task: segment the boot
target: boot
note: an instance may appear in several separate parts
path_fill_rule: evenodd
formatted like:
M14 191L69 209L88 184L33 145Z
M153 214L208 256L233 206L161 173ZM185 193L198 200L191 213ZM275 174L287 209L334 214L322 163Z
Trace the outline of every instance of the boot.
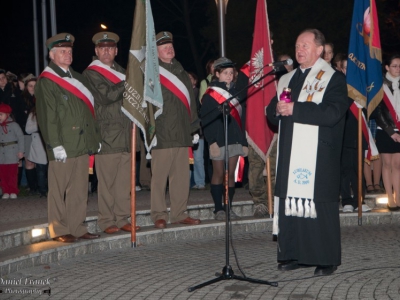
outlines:
M25 170L28 183L30 191L29 193L31 194L35 194L37 190L37 180L36 169L34 168L32 169L27 169Z
M215 207L214 213L218 213L216 212L223 210L222 202L223 192L223 186L222 184L216 185L211 184L210 186L210 190L215 206Z
M232 203L235 192L235 187L228 187L228 192L230 207L230 219L232 220L236 220L241 218L233 211Z

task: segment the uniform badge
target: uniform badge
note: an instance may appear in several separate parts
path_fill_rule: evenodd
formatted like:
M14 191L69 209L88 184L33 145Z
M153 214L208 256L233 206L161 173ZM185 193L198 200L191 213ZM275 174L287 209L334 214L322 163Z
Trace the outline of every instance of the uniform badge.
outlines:
M69 34L67 34L65 38L66 41L70 41L70 37L71 38Z
M108 34L104 33L103 35L103 39L108 39Z

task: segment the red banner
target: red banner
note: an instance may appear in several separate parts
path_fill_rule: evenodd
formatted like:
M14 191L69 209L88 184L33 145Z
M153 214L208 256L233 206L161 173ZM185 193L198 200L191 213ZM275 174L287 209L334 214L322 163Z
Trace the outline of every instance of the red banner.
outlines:
M246 129L248 142L253 148L265 161L270 149L274 135L274 131L269 126L265 114L265 108L276 94L276 83L274 74L265 78L250 88L248 90L246 117ZM263 68L265 65L273 62L268 19L266 1L264 0L258 0L256 10L255 24L251 59L249 63L249 83L254 82L272 70L272 67Z

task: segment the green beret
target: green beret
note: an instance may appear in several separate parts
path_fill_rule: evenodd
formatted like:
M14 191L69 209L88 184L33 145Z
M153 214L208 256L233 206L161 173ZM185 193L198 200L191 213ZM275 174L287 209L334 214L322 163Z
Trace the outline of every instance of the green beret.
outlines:
M173 43L173 36L170 32L164 31L163 32L159 32L156 36L156 42L157 46L158 46L169 43Z
M73 47L73 44L75 39L73 35L69 33L60 33L56 35L55 35L47 40L46 43L47 48L50 50L54 47Z
M93 43L98 47L111 46L116 46L119 40L119 36L116 34L112 32L99 32L94 35L92 39Z

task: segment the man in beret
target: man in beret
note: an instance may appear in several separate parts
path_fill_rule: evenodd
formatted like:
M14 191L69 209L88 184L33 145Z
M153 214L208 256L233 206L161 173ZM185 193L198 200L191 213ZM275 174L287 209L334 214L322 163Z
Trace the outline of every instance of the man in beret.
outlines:
M98 203L99 207L98 224L101 229L108 234L112 234L121 230L131 232L131 225L128 219L130 215L131 147L131 121L121 110L124 90L125 76L125 69L114 61L118 51L117 44L120 36L111 32L99 32L93 36L92 40L95 45L96 58L83 73L89 82L94 96L96 119L100 129L102 140L102 150L96 157L96 171L98 179Z
M60 33L48 39L46 43L51 61L41 74L35 88L37 119L46 147L49 163L48 177L49 181L48 204L48 216L50 236L56 241L65 242L74 242L80 239L98 239L99 235L89 233L85 225L88 191L88 178L89 156L99 152L101 137L94 117L93 96L89 90L89 85L85 78L71 68L74 37L68 33Z
M196 139L198 143L198 135L191 137L199 128L195 99L190 79L181 65L175 58L172 33L168 32L161 32L156 35L156 39L160 70L160 80L162 85L163 105L163 112L156 120L156 130L157 144L151 151L152 158L151 167L152 172L151 187L151 216L156 228L165 228L168 218L168 214L165 199L166 182L169 180L169 191L171 204L170 211L170 222L193 225L200 224L200 220L190 218L186 212L189 193L189 150Z

